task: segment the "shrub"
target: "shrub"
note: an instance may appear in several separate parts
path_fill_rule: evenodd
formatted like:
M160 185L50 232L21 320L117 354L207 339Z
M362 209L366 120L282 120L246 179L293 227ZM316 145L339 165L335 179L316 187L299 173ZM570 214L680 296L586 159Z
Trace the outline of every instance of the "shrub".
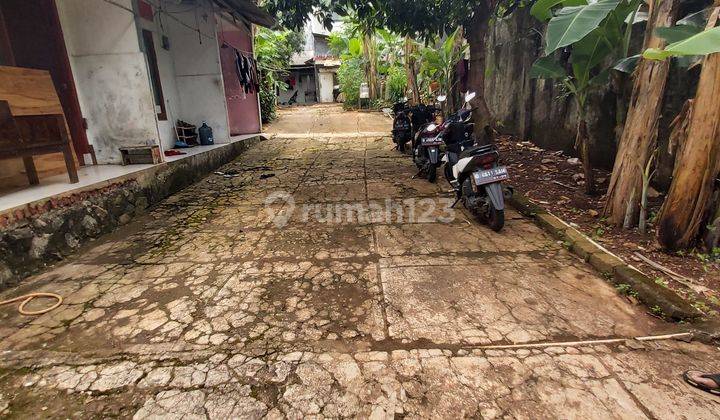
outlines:
M398 101L405 96L407 87L407 76L403 68L399 66L393 66L388 69L386 84L389 95L388 99L393 103Z
M260 28L255 37L255 49L257 57L259 74L261 78L259 96L262 119L263 123L268 123L276 118L276 90L285 86L280 80L288 73L292 53L302 51L303 37L301 33L288 31L276 31Z
M347 108L359 106L359 92L360 86L364 79L364 74L361 65L361 60L358 58L348 58L343 61L339 68L337 73L340 89L345 99L344 106Z
M276 117L276 95L274 87L275 83L273 82L268 85L264 80L260 87L259 96L262 120L263 124L273 121Z

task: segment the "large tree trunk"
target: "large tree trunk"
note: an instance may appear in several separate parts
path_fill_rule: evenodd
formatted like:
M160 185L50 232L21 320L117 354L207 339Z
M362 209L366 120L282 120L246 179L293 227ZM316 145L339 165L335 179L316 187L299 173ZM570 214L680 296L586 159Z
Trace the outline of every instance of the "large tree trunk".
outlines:
M642 180L641 167L644 168L656 145L658 125L666 83L670 66L670 60L657 61L641 59L636 70L632 95L626 121L620 141L608 190L604 213L609 222L618 225L625 225L625 221L629 222L629 228L637 224L641 197ZM655 28L673 26L676 19L680 0L668 0L660 2L656 1L651 2L651 18L646 30L644 48L662 48L665 42L654 34Z
M658 241L666 248L671 250L689 247L694 244L702 228L706 225L714 210L712 198L720 168L720 52L708 56L704 59L694 102L687 138L681 147L677 156L671 186L658 218ZM720 0L716 0L715 5L720 4Z
M493 136L494 118L487 104L485 97L485 77L486 61L485 40L489 27L489 21L491 17L491 10L486 2L480 2L474 12L473 18L466 30L470 56L468 82L470 90L476 92L476 97L472 102L473 107L476 107L473 113L473 118L475 125L475 134L480 143L488 143L493 141Z
M460 82L457 76L457 71L456 71L458 63L456 62L452 64L448 77L449 86L447 94L447 112L454 112L458 110L463 103L462 94L460 91ZM453 52L452 56L454 57L458 56L458 52L462 50L464 39L464 31L462 26L458 30L453 47Z
M414 56L415 52L415 43L408 35L405 38L404 54L405 58L405 69L408 81L408 87L410 90L412 103L416 105L420 103L420 92L417 79L417 64Z
M377 55L375 43L372 33L365 33L363 37L363 49L366 61L366 75L369 87L369 92L370 98L374 100L378 98L377 59Z
M705 234L703 240L705 248L708 252L712 252L716 248L720 248L720 188L714 192L711 209L715 209L710 212L710 216Z

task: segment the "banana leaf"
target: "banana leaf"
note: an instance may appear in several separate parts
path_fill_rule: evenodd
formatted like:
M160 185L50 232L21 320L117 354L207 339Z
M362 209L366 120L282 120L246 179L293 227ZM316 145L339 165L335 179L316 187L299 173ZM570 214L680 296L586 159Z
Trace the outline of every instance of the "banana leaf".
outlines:
M547 79L561 78L566 77L565 69L556 62L553 56L544 56L535 61L530 70L530 78Z
M672 56L681 56L704 55L720 52L720 27L714 27L691 36L681 41L670 44L663 49L650 48L644 51L643 56L645 58L659 60L665 59Z
M700 27L701 29L705 28L708 19L711 11L714 7L710 7L697 12L692 13L677 21L677 25L686 25Z
M614 65L613 70L619 71L623 73L631 74L636 68L640 58L640 54L639 54L623 58L617 61Z
M680 25L672 27L659 27L655 29L655 34L659 37L666 40L669 43L673 43L681 41L699 33L702 32L702 28L696 26L688 25Z
M602 21L614 10L618 7L623 0L599 0L598 2L582 6L565 7L559 11L557 15L550 20L547 31L545 54L547 55L558 49L569 45L579 41L601 25Z
M559 5L568 6L579 6L588 4L586 0L539 0L534 3L530 10L531 15L542 21L546 21L553 17L552 8Z

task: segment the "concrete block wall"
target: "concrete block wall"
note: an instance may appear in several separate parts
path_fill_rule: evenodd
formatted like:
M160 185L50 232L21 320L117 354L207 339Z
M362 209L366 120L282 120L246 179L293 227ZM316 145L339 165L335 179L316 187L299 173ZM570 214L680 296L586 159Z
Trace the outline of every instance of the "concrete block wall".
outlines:
M88 140L94 147L100 164L121 163L118 147L159 144L165 149L173 148L176 137L175 120L180 119L199 125L205 120L213 129L216 142L229 142L230 133L217 37L215 10L210 0L197 0L194 8L192 4L163 3L163 13L156 14L153 21L136 17L132 12L132 0L118 0L115 4L94 0L57 0L61 23L83 115L88 123ZM139 36L139 29L152 30L167 117L167 121L157 119L146 57ZM162 49L162 35L169 37L170 49Z
M134 16L130 11L109 3L95 0L57 0L58 10L82 112L88 124L87 133L90 144L94 146L99 163L121 163L118 147L150 144L158 144L158 133L154 111L154 104L144 55L141 51ZM116 0L120 6L132 9L132 0Z
M199 126L205 120L212 128L216 142L228 142L230 136L226 101L220 61L216 18L209 0L198 0L199 9L188 11L187 5L176 5L181 10L186 10L186 13L173 13L174 17L181 21L184 25L173 19L165 20L171 42L171 54L174 62L176 83L180 101L178 117ZM195 28L199 24L200 35L187 27Z

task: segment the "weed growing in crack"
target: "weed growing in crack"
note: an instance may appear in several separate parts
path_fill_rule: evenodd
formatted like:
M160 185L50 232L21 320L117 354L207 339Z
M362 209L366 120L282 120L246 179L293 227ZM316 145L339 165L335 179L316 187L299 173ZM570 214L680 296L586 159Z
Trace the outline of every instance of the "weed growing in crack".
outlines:
M651 313L656 316L661 317L665 317L665 315L661 308L657 305L655 305L650 308Z
M663 287L668 287L668 281L664 279L661 277L655 277L654 282L659 285Z
M625 296L629 296L634 298L638 298L638 293L634 290L632 288L629 284L622 283L615 286L619 293Z

